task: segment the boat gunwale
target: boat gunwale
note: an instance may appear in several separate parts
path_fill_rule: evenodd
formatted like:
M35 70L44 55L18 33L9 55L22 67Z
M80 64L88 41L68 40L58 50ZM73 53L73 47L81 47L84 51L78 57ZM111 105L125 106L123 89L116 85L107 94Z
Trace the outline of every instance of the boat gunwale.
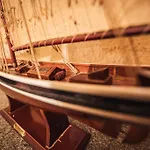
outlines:
M87 106L83 106L69 103L60 101L61 100L56 100L52 98L49 98L33 94L19 89L15 88L3 83L0 83L1 84L0 86L2 86L7 89L22 95L31 99L31 100L40 101L38 102L43 103L54 106L54 107L58 107L62 109L61 112L62 114L62 110L65 114L65 109L78 112L79 113L84 113L98 117L121 120L121 121L130 122L137 124L141 124L148 125L150 124L150 119L147 117L139 117L135 115L121 113L119 112L115 112L103 110L101 109L91 108ZM43 106L41 105L40 107L43 109L45 109L44 104ZM35 102L33 106L39 107ZM52 109L50 108L49 108L50 110ZM21 99L20 101L22 101Z
M150 88L148 87L142 87L126 86L106 85L95 85L91 84L75 83L55 81L43 80L35 79L27 77L21 77L17 75L8 74L0 71L0 76L10 80L27 84L39 87L43 87L44 88L70 92L77 93L87 94L89 95L102 96L114 98L121 98L129 100L132 100L150 102Z

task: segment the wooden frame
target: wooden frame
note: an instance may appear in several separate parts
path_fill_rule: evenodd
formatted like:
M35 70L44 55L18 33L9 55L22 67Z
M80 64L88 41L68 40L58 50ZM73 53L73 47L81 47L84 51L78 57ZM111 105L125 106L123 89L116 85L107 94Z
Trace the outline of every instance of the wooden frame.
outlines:
M83 149L86 145L90 137L91 136L84 131L80 129L79 128L69 124L67 116L65 115L43 110L37 107L36 107L22 103L9 96L7 96L9 100L10 104L10 109L11 110L7 109L0 111L1 114L10 124L34 149L44 150L47 149L57 150L62 149L72 150L73 149Z

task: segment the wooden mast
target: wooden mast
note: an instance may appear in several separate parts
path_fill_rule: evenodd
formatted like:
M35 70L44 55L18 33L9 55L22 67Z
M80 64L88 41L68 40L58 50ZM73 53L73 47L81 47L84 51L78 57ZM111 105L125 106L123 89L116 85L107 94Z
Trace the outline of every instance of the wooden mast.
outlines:
M2 0L0 0L0 6L1 16L2 24L3 24L6 36L6 38L9 50L11 58L12 63L15 68L17 65L17 63L15 55L11 48L12 48L12 44L10 38L8 29L6 25L6 21L4 13L3 5L2 4Z
M7 60L4 47L3 42L1 35L0 33L0 37L1 47L1 51L3 56L2 59L4 59L4 66L6 66L6 72L9 72Z

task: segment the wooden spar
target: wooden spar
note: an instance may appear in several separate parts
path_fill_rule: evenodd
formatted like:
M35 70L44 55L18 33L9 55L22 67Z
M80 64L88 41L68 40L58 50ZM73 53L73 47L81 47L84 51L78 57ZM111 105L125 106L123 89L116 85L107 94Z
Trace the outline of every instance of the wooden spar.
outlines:
M2 71L5 71L3 72L7 71L5 67L6 67L5 64L3 52L2 48L0 49L1 57L2 69ZM6 60L6 62L7 62L7 61Z
M0 33L0 38L1 46L2 56L3 54L2 60L4 57L4 67L6 64L6 71L9 72L7 61L7 59L5 53L3 42L1 35Z
M17 65L16 58L14 53L11 48L12 48L12 44L11 43L8 29L6 25L6 20L4 15L4 11L2 3L2 0L0 0L0 6L1 16L2 24L3 24L6 36L6 38L9 50L11 58L11 60L15 68Z
M97 32L87 34L83 34L71 36L56 38L50 39L39 41L33 42L32 44L34 48L37 47L49 46L54 45L69 43L81 42L86 41L97 40L110 38L114 38L117 36L113 34L117 32L120 33L119 31L123 29L124 30L123 28L119 28L117 29L112 30ZM134 26L132 26L125 29L122 36L131 36L140 34L145 33L150 33L150 25L148 24L144 25ZM14 51L18 51L28 49L30 48L30 46L29 44L25 44L25 45L14 47L12 47L13 52Z

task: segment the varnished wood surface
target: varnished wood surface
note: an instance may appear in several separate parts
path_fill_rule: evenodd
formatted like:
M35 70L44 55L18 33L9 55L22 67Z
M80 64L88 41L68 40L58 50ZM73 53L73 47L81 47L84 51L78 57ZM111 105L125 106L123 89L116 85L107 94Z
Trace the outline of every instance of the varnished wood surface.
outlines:
M117 85L118 86L100 86L86 85L85 87L85 84L64 84L64 81L67 81L65 80L61 82L50 82L46 81L33 80L26 78L27 79L23 78L16 77L16 79L12 76L14 78L11 78L11 76L8 78L18 81L17 84L18 88L21 88L18 86L22 86L20 87L27 89L28 93L28 86L19 83L19 82L27 83L35 85L34 84L38 85L36 86L48 86L45 88L52 88L56 86L56 90L58 87L58 90L71 91L73 92L74 90L77 92L81 93L83 92L84 94L84 89L86 89L87 94L93 94L107 96L109 95L110 97L112 96L119 95L123 98L127 97L126 96L130 99L134 97L135 98L139 99L140 98L145 99L141 96L145 96L144 93L143 92L145 92L147 91L147 101L149 101L148 96L149 93L148 90L149 89L139 88L134 87L136 88L128 87L130 88L119 86L118 85L129 85L131 86L136 85L136 78L131 77L127 76L122 76L125 74L119 76L116 72L116 68L115 66L113 71L111 67L110 69L110 73L112 76L113 81L113 85ZM66 103L59 101L58 100L56 104L54 99L53 101L48 100L47 102L52 105L54 105L60 107L64 107L65 105L66 109L70 104L67 107ZM68 80L70 76L72 76L71 72L67 71L67 78ZM122 68L120 69L126 69L126 67ZM82 90L81 90L77 87L79 86ZM29 102L27 101L23 101L27 103ZM7 77L7 76L5 73L4 75ZM139 94L137 91L137 90L140 92ZM20 92L22 96L23 93ZM30 104L32 103L29 104L34 105L34 103ZM108 91L106 90L104 89L108 89ZM26 74L23 75L26 76ZM5 89L7 89L6 86ZM132 95L133 93L134 95L134 96ZM130 116L129 118L127 117L129 120ZM28 81L33 81L31 82ZM123 94L128 94L126 95ZM139 96L136 95L138 94ZM102 67L101 65L100 67ZM22 75L21 73L20 75ZM19 78L19 80L17 79ZM54 85L52 84L54 83ZM15 90L14 92L16 92ZM111 90L111 94L110 92ZM121 93L122 91L122 95ZM44 82L44 85L43 84ZM67 86L69 87L66 87ZM9 90L10 92L10 89ZM118 91L115 91L116 90ZM140 95L141 94L143 95ZM17 97L16 98L17 100ZM20 101L20 98L19 99ZM52 102L54 103L51 103Z
M150 120L149 117L140 117L128 114L124 114L120 113L112 112L99 109L91 108L89 107L72 104L67 103L52 99L46 98L39 96L35 96L32 94L27 92L21 91L17 89L10 88L1 84L1 88L5 93L11 97L15 98L15 99L24 103L38 107L42 109L49 110L56 112L76 115L85 114L87 114L93 116L93 115L109 118L111 118L124 121L137 123L140 124L150 124Z
M124 114L120 113L106 112L101 110L91 109L85 107L73 105L68 105L68 107L66 104L62 105L55 105L41 101L39 101L43 99L42 97L36 98L38 97L30 97L31 94L27 94L27 92L25 96L21 91L20 93L5 86L4 87L1 83L1 87L7 95L16 99L17 100L30 105L46 110L51 111L58 113L62 113L73 117L95 128L108 135L116 137L120 129L121 121L126 121L124 122L139 124L146 125L150 125L150 121L149 117L140 117L132 115ZM112 75L113 81L113 85L116 85L120 87L123 85L127 85L131 86L136 85L136 80L133 76L129 76L123 73L123 74L116 73L116 67L112 69L110 69L110 74ZM143 130L144 127L140 125L139 127L134 127L131 131L131 136L129 133L129 138L126 139L126 143L127 142L135 143L140 141L144 138L145 138L147 134L149 129L147 129L147 128ZM139 139L137 136L135 139L135 131L140 131L139 130L144 132L139 133ZM109 124L113 122L114 121L108 120L113 118L115 120L113 125L112 124L113 129L109 127ZM72 73L68 71L67 76L68 80L70 76L74 75ZM47 102L51 100L50 99L48 100L47 98ZM67 107L63 107L63 106L67 106ZM65 82L65 79L64 81L61 82ZM26 74L23 75L26 76ZM95 112L95 114L92 113ZM116 120L118 120L120 121L116 121ZM59 103L58 101L57 104Z
M90 73L97 70L108 67L109 69L109 73L112 77L112 84L115 85L130 85L128 86L136 85L137 83L136 77L137 77L135 73L137 72L137 69L139 69L139 67L133 66L127 66L107 65L89 64L73 64L76 69L81 73ZM65 81L69 82L69 79L74 76L75 76L75 74L71 72L67 66L62 63L54 63L44 62L40 62L41 67L42 66L53 67L58 67L64 69L66 69L66 77L61 81ZM150 69L150 66L144 66L140 68L142 68ZM23 76L27 76L27 73L22 73L19 75ZM11 72L12 74L16 74L15 72Z
M107 111L107 115L103 118L103 117L98 118L94 116L92 116L89 112L89 114L78 111L73 111L71 107L67 109L61 108L62 107L57 107L53 105L49 105L40 101L37 101L37 99L33 99L23 95L18 94L20 93L15 93L11 90L1 88L5 91L5 93L16 98L20 101L27 104L38 107L38 108L54 112L59 113L65 114L70 116L83 122L91 126L108 135L116 137L120 129L121 121L121 120L124 121L126 120L129 124L130 121L138 124L145 124L145 122L148 126L149 122L148 124L149 119L145 120L145 119L131 116L127 116L122 114L118 114L119 123L118 121L113 121L105 119L108 117L109 119L111 118L115 119L115 116L113 112L110 112L110 114ZM135 127L130 137L130 133L129 136L130 138L126 140L127 142L134 143L138 142L142 140L147 136L148 130L148 129L139 125L141 127L135 129ZM144 136L143 133L136 135L136 139L134 135L135 131L138 132L138 130L143 130L143 128L145 133ZM110 116L111 117L106 116L109 114ZM110 122L111 124L113 126L110 126ZM143 136L142 137L141 135L142 134ZM15 95L16 97L13 96ZM114 122L113 124L111 123ZM146 133L145 131L146 129Z

